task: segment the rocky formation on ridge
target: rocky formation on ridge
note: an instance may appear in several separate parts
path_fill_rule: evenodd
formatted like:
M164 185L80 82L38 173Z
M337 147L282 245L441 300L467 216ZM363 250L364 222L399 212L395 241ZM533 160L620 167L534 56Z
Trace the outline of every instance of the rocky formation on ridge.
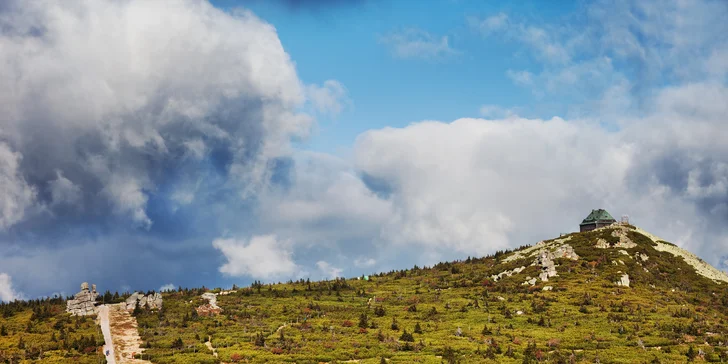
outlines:
M203 316L212 316L220 314L223 310L217 304L217 293L206 292L200 296L207 301L208 299L208 303L200 306L196 308L198 315Z
M81 285L81 291L75 294L73 299L66 302L67 306L65 311L77 316L96 315L96 307L95 305L96 299L99 295L96 289L96 284L92 285L91 291L87 282L83 282Z
M158 309L162 307L162 297L161 293L153 293L145 296L143 293L134 292L125 302L127 310L133 310L138 302L140 307L148 306L148 308L153 309Z

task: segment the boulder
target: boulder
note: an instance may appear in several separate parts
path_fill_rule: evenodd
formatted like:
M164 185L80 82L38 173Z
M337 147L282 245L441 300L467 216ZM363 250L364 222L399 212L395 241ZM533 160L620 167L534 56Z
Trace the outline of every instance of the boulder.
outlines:
M67 305L66 312L76 316L96 315L95 303L96 305L96 299L99 295L96 291L96 286L93 284L93 290L89 290L89 286L87 282L83 282L81 285L81 291L75 294L73 299L67 301Z
M141 308L147 307L150 309L160 309L162 306L162 297L161 293L156 292L145 296L144 294L135 292L125 301L127 310L133 310L138 302Z
M630 287L630 282L628 274L623 274L625 275L622 275L619 281L615 282L616 285Z

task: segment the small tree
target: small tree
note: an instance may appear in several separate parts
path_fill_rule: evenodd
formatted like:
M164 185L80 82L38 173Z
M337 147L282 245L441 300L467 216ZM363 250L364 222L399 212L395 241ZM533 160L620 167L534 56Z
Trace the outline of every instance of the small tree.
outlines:
M693 346L691 344L686 354L688 361L694 361L694 360L697 355L697 354Z
M391 326L391 330L398 331L399 329L399 327L395 317L393 317L393 320Z
M181 349L184 347L184 343L181 338L182 337L178 337L172 344L172 348L177 349Z
M359 318L359 321L358 326L361 328L366 328L369 326L368 323L368 318L366 314L364 313L362 313Z
M255 338L254 343L255 346L260 347L264 347L265 345L265 338L262 333L258 333Z
M481 332L482 335L491 335L492 333L492 331L488 328L487 324L486 324Z
M7 336L8 334L7 330L5 326L6 325L2 325L1 327L0 325L0 336Z
M135 304L135 306L133 310L132 315L135 316L139 315L141 312L141 308L139 304L139 303L138 299Z
M383 307L381 306L379 306L375 308L374 313L377 317L381 317L385 316L386 313Z
M419 322L417 322L414 329L414 333L418 334L422 334L422 330L420 325Z
M414 339L412 334L410 333L405 329L399 339L401 341L410 342L414 342Z

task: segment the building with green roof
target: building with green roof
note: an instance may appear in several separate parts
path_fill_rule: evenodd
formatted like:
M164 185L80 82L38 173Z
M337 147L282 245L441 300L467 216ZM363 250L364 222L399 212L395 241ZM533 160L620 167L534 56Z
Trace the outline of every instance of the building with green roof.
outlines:
M606 210L602 209L595 209L597 210L592 210L590 214L584 219L580 225L580 232L588 231L596 229L601 227L608 226L616 222L616 221Z

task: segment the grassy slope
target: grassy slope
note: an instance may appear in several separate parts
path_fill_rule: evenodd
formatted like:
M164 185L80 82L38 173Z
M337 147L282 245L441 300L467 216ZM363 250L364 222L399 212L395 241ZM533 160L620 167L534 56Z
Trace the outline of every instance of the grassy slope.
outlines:
M102 355L97 348L103 344L103 337L92 316L83 318L72 317L65 313L65 302L61 299L47 299L42 301L20 302L0 305L0 332L4 326L6 335L0 334L0 363L36 362L49 363L101 363L106 362Z
M140 334L148 346L143 357L157 363L278 362L314 363L362 359L362 363L380 363L383 357L391 363L491 362L520 363L536 357L553 362L593 362L598 357L601 363L686 362L688 349L704 352L705 361L727 361L728 285L719 285L699 275L681 258L655 250L651 239L631 231L630 238L639 245L630 249L595 249L598 238L617 243L609 228L593 232L570 234L568 242L580 256L580 260L557 259L559 276L531 287L520 283L539 274L530 257L505 261L513 252L500 252L492 256L380 274L367 281L353 279L307 283L302 281L271 285L257 285L217 298L224 314L213 317L198 317L193 309L205 303L200 297L205 288L164 293L164 309L160 312L143 311L137 315ZM0 327L5 326L8 335L0 337L0 362L17 362L25 356L31 361L53 362L95 363L103 359L95 352L103 339L92 318L73 318L63 312L66 304L61 299L0 305ZM526 265L525 271L494 283L490 276ZM614 284L625 271L630 275L631 287L620 287ZM209 335L220 356L215 359L204 344ZM412 343L401 340L405 329L414 336ZM647 262L633 258L639 252L648 256ZM366 315L366 330L359 327L361 316ZM94 343L80 341L82 335L87 338L94 334ZM367 301L376 295L378 302L368 307ZM256 337L264 338L264 346L256 345ZM21 336L26 348L17 347ZM552 291L541 290L546 285L554 287ZM418 323L422 333L413 333ZM399 329L391 328L395 319Z
M417 268L374 276L369 282L355 279L309 283L301 282L247 288L217 299L225 311L217 317L195 317L193 309L203 303L199 297L203 290L190 290L166 294L163 313L144 313L138 316L142 337L149 345L148 353L158 363L217 361L202 344L210 335L222 361L312 363L364 359L362 363L379 363L383 356L392 363L489 362L521 362L534 356L553 362L569 362L570 355L577 362L627 363L649 362L656 359L662 362L685 362L690 346L705 353L705 360L726 360L728 347L718 345L727 341L728 295L726 288L698 275L682 259L654 249L652 240L631 231L630 236L639 246L627 250L631 257L620 253L620 249L595 249L594 245L599 237L616 244L610 229L572 234L568 242L582 258L577 261L557 259L559 276L533 287L521 285L527 275L536 276L539 269L529 266L533 257L499 263L507 254L438 265L428 269ZM489 276L524 265L529 268L518 274L492 284ZM418 322L422 330L409 345L399 339L405 330L412 334ZM633 282L629 288L614 285L624 271ZM265 347L255 346L255 337L260 334L265 338ZM637 251L650 258L639 264L634 257ZM367 329L358 328L362 314L367 316ZM367 300L375 296L383 301L368 307ZM183 348L170 348L178 337L182 339ZM374 313L378 306L386 312L381 318ZM554 291L542 291L544 285L554 286ZM391 328L394 319L400 329Z

